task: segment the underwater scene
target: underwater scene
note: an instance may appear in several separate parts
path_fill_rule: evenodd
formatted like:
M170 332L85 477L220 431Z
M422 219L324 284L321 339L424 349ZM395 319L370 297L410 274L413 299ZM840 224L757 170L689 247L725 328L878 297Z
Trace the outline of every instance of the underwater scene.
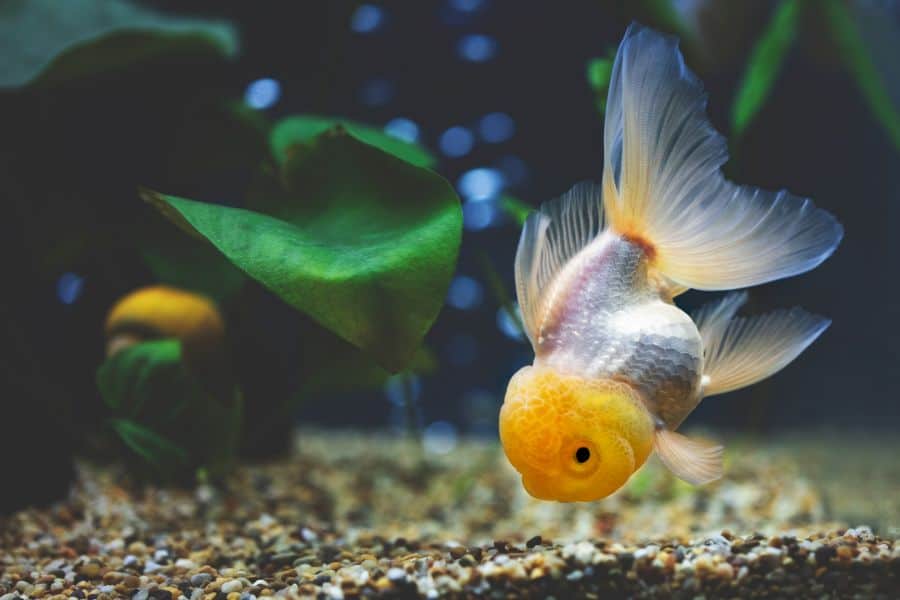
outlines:
M0 235L4 258L0 419L0 600L255 600L263 598L900 598L900 291L896 274L900 243L900 3L896 0L582 0L556 3L503 0L324 0L292 3L150 0L10 0L0 3L0 187L7 208Z

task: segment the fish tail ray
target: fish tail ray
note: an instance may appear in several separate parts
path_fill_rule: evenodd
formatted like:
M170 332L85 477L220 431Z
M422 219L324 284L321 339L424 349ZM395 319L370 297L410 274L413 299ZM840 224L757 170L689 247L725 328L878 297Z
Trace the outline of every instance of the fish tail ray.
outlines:
M632 23L619 48L614 65L607 106L604 136L605 158L603 185L605 213L612 229L648 248L654 268L679 285L704 290L721 290L747 287L809 271L830 256L842 238L843 228L831 214L815 207L811 201L783 191L767 191L726 181L720 169L728 158L725 140L712 126L705 115L706 96L699 81L685 64L675 39Z
M727 295L723 300L708 307L703 307L694 317L703 340L704 354L704 384L702 392L704 396L716 395L749 386L774 374L789 364L826 330L831 323L829 319L809 313L800 308L780 309L767 314L750 317L734 317L734 313L746 298L744 293Z

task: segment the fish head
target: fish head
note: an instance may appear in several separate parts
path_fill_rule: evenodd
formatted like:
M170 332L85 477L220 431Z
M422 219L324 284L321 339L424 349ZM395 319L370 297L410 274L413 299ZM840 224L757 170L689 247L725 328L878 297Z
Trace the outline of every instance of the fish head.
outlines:
M527 366L516 373L510 381L500 414L500 437L506 456L521 476L526 491L537 499L563 501L590 501L603 498L620 488L644 462L652 449L654 425L652 418L635 391L626 384L609 380L592 380L559 372L549 366Z

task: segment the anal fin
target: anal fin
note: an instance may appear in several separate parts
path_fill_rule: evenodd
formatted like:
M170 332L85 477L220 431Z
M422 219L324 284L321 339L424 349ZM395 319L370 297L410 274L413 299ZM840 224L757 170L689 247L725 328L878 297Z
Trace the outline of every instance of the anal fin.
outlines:
M654 439L654 448L660 458L669 470L675 475L686 482L696 485L707 483L720 478L723 473L723 450L722 446L707 442L694 440L671 430L661 428L656 431Z

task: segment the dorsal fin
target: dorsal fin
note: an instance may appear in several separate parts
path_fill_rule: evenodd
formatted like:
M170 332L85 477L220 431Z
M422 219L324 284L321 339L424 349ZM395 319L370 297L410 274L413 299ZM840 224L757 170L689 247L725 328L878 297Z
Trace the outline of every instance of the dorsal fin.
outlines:
M597 237L604 227L601 186L592 182L580 182L560 197L543 203L540 209L529 216L523 228L516 255L515 272L517 296L528 335L534 345L538 337L541 321L546 310L547 292L555 278L570 259Z

